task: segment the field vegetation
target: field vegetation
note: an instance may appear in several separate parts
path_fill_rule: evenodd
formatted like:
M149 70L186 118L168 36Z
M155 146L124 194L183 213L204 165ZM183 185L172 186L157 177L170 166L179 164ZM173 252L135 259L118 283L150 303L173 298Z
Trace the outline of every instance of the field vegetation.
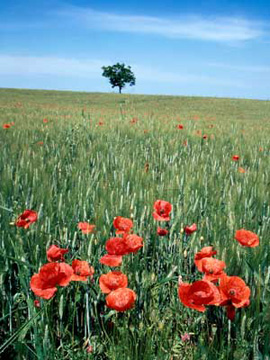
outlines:
M0 352L3 359L78 359L113 360L240 359L270 359L270 102L265 101L188 97L154 96L0 89L0 230L0 285ZM229 320L224 306L208 305L206 311L201 312L184 305L178 296L179 276L189 285L204 276L194 265L194 257L202 248L212 246L217 253L216 258L225 262L227 275L241 277L250 289L250 305L237 309L234 320ZM107 239L117 236L113 223L116 216L132 219L133 223L132 231L144 240L142 248L123 257L122 265L118 269L128 277L128 287L137 294L133 308L120 312L106 306L106 296L99 287L100 276L116 269L100 263L100 258L106 254ZM85 281L72 281L65 287L59 286L54 296L47 300L34 294L30 287L30 280L48 260L46 252L52 244L69 251L64 256L65 262L70 265L74 259L86 261L94 268L94 273ZM235 239L235 232L241 229L249 230L259 236L259 245L255 247L243 246ZM159 199L172 204L169 221L157 221L153 216L153 205ZM26 209L36 211L38 219L26 227L18 227L18 218ZM85 235L78 227L80 221L95 225L94 230ZM189 234L183 229L195 223L197 230ZM158 226L169 231L166 236L158 236Z

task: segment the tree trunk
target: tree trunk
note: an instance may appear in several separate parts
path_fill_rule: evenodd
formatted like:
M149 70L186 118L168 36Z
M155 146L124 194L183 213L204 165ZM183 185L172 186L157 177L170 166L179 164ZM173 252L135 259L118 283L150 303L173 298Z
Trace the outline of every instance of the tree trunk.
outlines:
M119 87L119 94L121 94L121 89L123 88Z

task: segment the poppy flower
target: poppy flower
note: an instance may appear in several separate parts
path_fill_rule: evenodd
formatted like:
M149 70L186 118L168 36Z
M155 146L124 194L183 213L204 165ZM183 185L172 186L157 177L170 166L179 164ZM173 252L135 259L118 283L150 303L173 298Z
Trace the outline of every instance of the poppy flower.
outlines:
M32 210L25 210L17 219L15 222L15 226L20 227L22 227L26 229L33 223L37 221L38 217L38 213Z
M44 118L43 121L43 123L48 123L48 119Z
M170 221L170 219L169 215L172 210L172 206L169 202L162 200L157 200L154 204L154 210L155 210L153 214L154 219L158 221Z
M178 295L181 302L186 306L199 311L202 312L206 311L205 305L217 305L220 301L220 294L216 286L210 281L200 280L195 282L191 284L185 283L180 283L178 290Z
M116 267L121 265L122 263L122 256L120 255L113 255L105 254L99 261L100 263L111 267Z
M232 160L235 161L237 161L241 158L237 155L233 155L235 156L232 156Z
M197 227L195 223L194 223L190 226L186 226L184 229L186 235L190 235L197 230Z
M203 139L207 139L209 137L206 135L207 134L203 135Z
M70 250L66 249L60 248L59 247L55 245L51 245L47 251L47 258L49 262L52 262L60 260L60 261L64 261L64 256L62 256Z
M143 248L143 239L137 235L133 234L127 234L126 236L125 234L123 239L125 243L126 248L126 252L127 254L132 253L136 253L142 246Z
M177 127L179 129L183 129L185 127L181 124L178 124Z
M187 146L188 143L186 139L185 141L184 139L183 146Z
M34 305L36 308L40 308L41 306L40 301L38 300L34 300Z
M44 142L43 141L39 141L38 143L37 141L37 144L42 146L43 144L44 146Z
M114 290L118 289L119 288L126 288L128 284L128 280L126 275L119 271L113 271L106 274L102 274L99 279L99 285L102 292L107 294Z
M78 225L78 229L80 229L84 235L85 234L93 233L94 229L95 229L95 225L92 225L86 222L79 222Z
M119 289L112 291L106 298L106 306L110 308L120 312L123 312L129 309L133 308L136 298L136 293L132 290L128 288L119 288Z
M166 229L159 227L158 226L157 233L159 236L166 236L167 235L169 231Z
M226 266L225 262L220 260L209 257L207 257L202 259L202 272L205 273L203 280L206 280L215 282L225 274L223 270Z
M15 124L15 122L13 121L9 123L11 124L9 125L14 126Z
M142 246L143 248L143 242L142 244L143 239L137 235L133 234L125 234L123 238L118 237L112 238L109 239L106 243L105 247L109 255L126 255L130 253L134 253L138 251Z
M240 173L245 173L246 172L244 168L240 167L238 169L239 174Z
M87 277L91 277L92 278L94 273L94 269L92 266L91 267L87 261L83 261L75 259L75 260L72 261L72 268L74 272L71 279L73 281L87 281Z
M237 230L235 234L235 238L242 246L251 247L257 247L259 244L259 237L254 233L250 231L243 229L239 230Z
M3 126L3 129L7 129L11 127L11 125L9 124L3 124L2 128Z
M133 227L133 223L131 219L119 216L115 218L113 222L113 226L117 229L116 234L120 234L129 233L132 227Z
M220 306L228 305L232 305L237 308L248 306L250 301L249 299L250 295L250 288L246 284L240 277L234 276L230 276L224 275L221 279L219 289L221 297Z
M229 320L233 321L235 317L236 311L234 306L232 305L227 305L226 308L226 313Z
M53 297L57 290L57 285L64 287L68 285L71 280L73 274L73 270L71 266L65 263L49 263L42 266L38 274L34 274L31 279L30 284L31 289L35 295L41 297L45 299L49 299Z
M120 237L113 237L106 241L105 248L109 255L125 255L127 254L126 249L126 245L124 239Z
M194 261L197 268L201 273L202 271L202 259L205 258L211 258L212 256L217 254L217 252L212 250L214 248L211 246L206 247L202 248L200 252L196 253L195 256Z

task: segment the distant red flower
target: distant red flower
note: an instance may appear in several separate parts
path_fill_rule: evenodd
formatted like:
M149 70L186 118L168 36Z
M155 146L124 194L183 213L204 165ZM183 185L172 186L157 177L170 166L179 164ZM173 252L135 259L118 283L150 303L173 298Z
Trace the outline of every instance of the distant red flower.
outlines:
M206 135L207 134L203 135L203 139L207 139L209 137Z
M126 288L128 284L128 279L126 275L119 271L113 271L106 274L102 274L99 279L99 285L102 292L107 294L114 290L115 290L119 288Z
M166 236L167 235L169 231L166 229L159 227L158 226L157 233L159 236Z
M211 246L207 246L209 247L203 247L200 252L196 253L195 256L194 260L196 267L197 265L198 270L202 272L202 259L204 258L208 258L212 257L212 256L217 254L217 252L212 250L214 248Z
M48 123L48 119L44 118L43 121L43 123Z
M177 127L179 129L183 129L185 127L181 124L178 124Z
M103 121L99 121L98 124L100 126L104 125L104 122Z
M17 219L15 222L15 226L20 227L22 227L26 229L33 223L37 221L38 217L38 213L32 210L25 210Z
M72 261L72 268L74 272L71 279L73 281L87 281L88 276L89 277L92 278L94 273L94 269L92 266L91 267L87 261L83 261L75 259L75 260Z
M122 263L122 256L120 255L112 255L106 254L99 260L101 264L103 264L112 267L116 267L121 265Z
M3 126L3 129L7 129L11 127L11 125L9 124L3 124L2 128Z
M205 305L217 305L220 301L220 294L216 286L210 281L201 280L199 281L195 281L193 284L183 283L180 284L178 290L178 295L181 302L186 306L202 312L206 311Z
M115 218L113 222L114 227L117 229L116 234L120 234L129 233L132 227L133 227L133 223L131 219L119 216Z
M34 300L34 305L36 308L40 308L41 306L40 301L38 300Z
M172 206L169 202L162 200L157 200L154 204L154 210L155 210L153 214L154 219L158 221L170 221L170 219L169 215L172 210Z
M202 259L202 272L206 273L205 274L203 280L206 280L215 282L225 274L224 271L223 271L226 266L225 262L224 262L220 260L209 257L207 257Z
M31 289L35 295L41 297L45 299L49 299L53 297L57 290L57 285L62 286L67 286L71 280L73 274L73 270L71 266L65 263L49 263L42 266L38 274L34 274L31 279L30 284Z
M188 144L187 140L184 140L183 145L183 146L187 146Z
M110 308L120 312L123 312L134 307L134 305L136 298L136 293L132 290L128 288L119 288L119 289L112 291L106 298L106 306Z
M232 156L232 160L235 161L237 161L241 158L237 155L233 155L235 156Z
M184 230L186 234L186 235L190 235L197 230L197 227L195 223L194 223L190 226L186 226L184 229Z
M37 142L38 145L44 145L44 142L42 141Z
M246 173L246 170L244 168L240 167L238 169L239 174L240 173Z
M86 222L79 222L78 225L78 229L80 229L84 235L85 234L93 233L94 229L95 229L95 225L92 225Z
M64 261L64 257L63 255L69 251L68 249L64 249L59 247L55 245L51 245L47 251L47 258L49 262L54 262L60 260L60 261Z
M130 123L132 124L136 124L138 122L138 118L135 117L131 119Z
M250 299L250 288L246 284L240 277L234 276L230 276L224 275L221 279L219 289L221 297L220 304L218 305L223 306L232 305L236 308L239 308L248 306L250 302L249 297Z
M257 247L259 244L259 237L254 233L250 231L243 229L239 230L237 230L235 234L235 238L242 246L251 247Z
M15 124L15 122L13 121L9 123L11 124L9 125L14 126Z

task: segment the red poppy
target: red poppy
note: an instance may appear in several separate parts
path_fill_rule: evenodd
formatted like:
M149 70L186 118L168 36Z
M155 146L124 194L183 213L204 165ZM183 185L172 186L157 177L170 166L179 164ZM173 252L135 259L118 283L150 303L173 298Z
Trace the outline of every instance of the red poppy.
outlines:
M240 167L238 169L239 174L240 173L245 173L246 171L244 168Z
M235 238L242 246L251 247L255 247L259 245L259 237L254 233L250 231L243 229L239 230L237 230L235 234Z
M236 311L234 306L232 305L227 305L226 308L226 313L229 320L233 321L235 317Z
M60 261L64 261L64 256L62 256L70 250L66 249L60 248L59 247L55 245L51 245L47 251L47 258L49 262L52 262L60 260Z
M178 290L178 295L181 302L186 306L197 310L203 312L206 310L205 305L217 305L220 301L220 294L216 286L210 281L201 280L199 281L195 281L193 284L183 283L180 284Z
M57 285L62 286L67 286L71 280L73 274L73 270L71 266L65 263L49 263L42 266L38 274L33 275L30 282L30 286L35 295L41 297L45 299L49 299L53 297L57 290Z
M15 226L20 227L22 227L26 229L33 223L37 221L38 217L38 213L32 210L25 210L17 219L15 222Z
M34 300L34 305L36 308L40 308L41 306L40 301L38 300Z
M219 289L221 297L221 300L219 305L223 306L228 305L232 305L237 308L245 307L249 305L250 289L240 277L234 276L230 276L224 275L221 279Z
M128 284L128 280L126 275L119 271L113 271L106 274L102 274L99 279L99 285L102 292L107 294L114 290L118 289L119 288L126 288Z
M120 255L112 255L106 254L99 260L101 264L103 264L112 267L116 267L121 265L122 263L122 256Z
M215 282L225 274L223 270L226 266L225 262L224 262L220 260L209 257L207 257L202 259L202 272L206 273L203 279L204 280L206 280Z
M15 122L13 121L9 124L12 126L16 125L15 124Z
M39 141L38 143L37 141L37 144L42 146L43 144L44 146L44 142L43 141Z
M104 125L104 122L100 121L98 123L99 127L100 126Z
M126 249L126 245L124 239L120 237L114 237L107 240L107 241L105 245L106 251L107 251L109 255L122 255L120 256L127 254Z
M179 129L183 129L185 127L181 124L178 124L177 127Z
M159 236L166 236L167 235L169 231L166 229L159 227L158 226L157 233Z
M43 121L43 123L48 123L48 119L44 118Z
M172 206L169 202L162 200L157 200L154 204L154 208L155 212L153 214L154 219L158 221L170 221L170 219L169 215L172 210Z
M78 225L78 229L80 229L84 235L85 234L93 233L94 229L95 229L95 225L92 225L86 222L79 222Z
M201 251L196 254L195 255L194 261L196 266L197 266L198 270L202 272L202 259L205 258L211 258L212 256L217 254L217 252L212 250L213 248L212 246L208 246L201 249Z
M106 306L110 308L120 312L123 312L134 307L134 305L136 298L136 293L132 290L128 288L119 288L119 289L112 291L106 298Z
M136 124L138 122L138 118L135 117L131 119L130 123L132 124Z
M123 239L125 243L126 248L126 252L127 254L132 253L136 253L139 249L143 247L143 239L137 235L133 234L127 234L126 236L125 234Z
M133 223L131 219L119 216L115 218L113 222L113 226L117 229L116 234L120 234L129 233L132 227L133 227Z
M237 155L233 155L235 156L232 156L232 160L235 161L237 161L241 158Z
M142 238L134 234L125 234L123 238L118 237L112 238L109 239L106 243L105 247L109 255L126 255L130 253L134 253L138 251L142 246L143 248Z
M88 276L89 277L93 278L94 270L95 269L91 266L89 264L87 261L83 261L75 259L75 260L72 261L72 268L74 272L71 279L73 281L87 281Z
M184 229L186 235L190 235L197 230L197 227L195 223L194 223L190 226L186 226Z
M9 124L3 124L2 128L3 126L3 129L7 129L11 127L11 125Z
M203 135L203 139L207 139L209 137L206 135L207 134Z

